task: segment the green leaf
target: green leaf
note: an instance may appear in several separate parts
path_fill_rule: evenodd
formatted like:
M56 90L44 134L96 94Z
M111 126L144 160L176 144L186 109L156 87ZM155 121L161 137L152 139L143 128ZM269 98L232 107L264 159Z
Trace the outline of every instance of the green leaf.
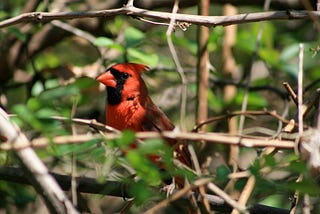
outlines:
M114 41L112 39L105 37L99 37L92 43L96 46L101 47L111 47L109 46L114 45Z
M286 73L295 78L296 79L297 79L298 71L298 65L296 64L291 64L283 63L285 64L281 64L280 68Z
M24 121L36 130L41 130L43 125L42 124L35 116L33 112L28 108L24 105L16 105L13 107L13 111L18 115L20 119Z
M117 139L113 142L115 142L116 146L120 147L120 148L125 150L133 144L135 140L135 133L129 130L124 130L122 133L122 135L120 139Z
M274 156L270 155L266 155L268 156L265 156L265 160L267 165L272 167L276 166L277 163L276 162Z
M218 166L216 170L217 178L222 181L226 181L228 180L228 176L231 172L229 168L228 167L224 165L219 165L221 166Z
M136 170L138 176L142 179L146 181L149 185L156 186L160 185L161 181L161 176L159 170L159 168L154 165L148 158L148 157L143 155L136 150L131 150L127 152L126 157L131 166Z
M9 27L8 30L21 41L24 42L26 41L26 35L20 31L20 29L16 27Z
M139 30L133 27L127 27L124 33L125 37L126 45L127 48L131 47L136 46L140 43L145 39L145 34Z
M148 188L146 188L147 184L144 182L140 180L139 182L135 183L132 184L130 190L129 190L132 196L133 195L135 199L135 204L140 205L146 202L146 201L150 201L151 198L155 196L155 193Z
M296 58L298 57L299 49L299 45L297 44L292 44L292 45L285 47L283 51L281 52L280 59L281 61L286 62L288 63L292 58Z
M261 48L259 51L259 56L266 62L271 65L276 66L279 64L279 54L277 50L268 48Z
M260 94L251 92L248 96L248 106L254 107L257 108L261 108L267 106L268 104L267 100L262 96ZM241 105L243 101L244 93L243 91L239 91L235 98L234 97L236 104Z
M81 144L65 145L51 145L55 147L54 152L55 150L55 155L60 156L62 156L73 153L74 154L79 155L83 153L85 153L84 155L87 156L86 152L94 146L100 141L97 140L92 140Z
M138 63L147 64L148 66L155 67L158 63L158 55L154 53L147 53L142 51L135 48L128 48L127 51L127 56L129 60L129 61Z
M289 170L287 171L292 172L301 173L306 172L307 168L306 164L300 161L295 161L291 162L289 166L284 169Z
M104 146L99 146L97 147L91 151L90 156L90 158L91 156L93 160L97 162L103 162L106 158L105 153L106 155L106 150Z
M315 196L319 195L320 191L320 187L315 183L309 180L304 179L300 182L291 181L286 184L286 186L290 189L294 191L298 190L300 193L309 194L313 196Z
M139 151L143 153L144 154L154 154L165 147L162 139L147 139L149 140L145 140L144 143L139 145Z
M79 95L80 93L79 88L74 85L68 85L64 87L59 87L44 91L39 95L39 99L43 102L49 103L49 105L52 105L53 102L59 102L60 104L64 103L61 101L68 99L68 97L73 96Z

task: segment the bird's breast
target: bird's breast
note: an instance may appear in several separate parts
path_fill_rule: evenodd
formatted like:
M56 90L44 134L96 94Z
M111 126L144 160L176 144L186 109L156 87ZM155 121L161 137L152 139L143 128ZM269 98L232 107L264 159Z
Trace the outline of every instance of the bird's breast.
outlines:
M116 105L107 105L106 114L107 125L111 126L119 130L128 129L135 131L141 131L142 124L144 116L145 116L146 112L145 108L136 100L130 100L126 101L122 101L120 104Z

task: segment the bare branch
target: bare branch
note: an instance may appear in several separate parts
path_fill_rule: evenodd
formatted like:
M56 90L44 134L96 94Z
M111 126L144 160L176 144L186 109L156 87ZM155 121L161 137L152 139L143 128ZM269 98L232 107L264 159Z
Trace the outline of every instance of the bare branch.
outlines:
M320 17L320 11L280 11L266 12L248 13L229 16L204 16L185 14L174 14L167 12L162 12L152 11L131 6L124 6L124 7L115 9L94 11L59 12L55 13L45 12L38 12L24 13L0 22L0 28L2 28L24 22L33 22L33 21L42 23L54 20L60 20L86 18L94 18L103 17L101 18L111 17L119 15L124 15L142 17L153 18L159 20L164 20L169 22L174 17L175 21L180 22L184 22L211 27L220 26L218 25L225 26L235 24L239 24L271 20L278 20L311 19L311 17Z
M232 135L219 133L201 133L181 132L177 132L165 131L160 133L156 132L140 132L136 133L136 138L142 140L156 138L162 138L182 140L197 141L205 141L213 143L218 143L230 145L237 145L245 147L256 147L260 148L267 147L274 147L280 149L294 149L294 142L290 140L268 139L269 138L255 137L251 136L250 138L246 137ZM91 140L104 140L102 139L111 140L121 138L121 134L108 133L104 136L96 135L58 136L51 139L43 138L39 138L35 139L29 144L25 144L17 145L13 146L7 143L0 144L0 149L5 151L10 150L20 150L30 145L34 148L39 148L48 146L50 141L56 144L70 144L83 143L87 142ZM293 137L296 135L292 133Z

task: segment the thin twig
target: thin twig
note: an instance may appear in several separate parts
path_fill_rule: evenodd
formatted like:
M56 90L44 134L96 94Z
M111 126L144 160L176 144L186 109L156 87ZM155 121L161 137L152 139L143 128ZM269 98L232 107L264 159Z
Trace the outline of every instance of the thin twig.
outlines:
M208 186L208 188L222 198L229 204L233 207L241 212L245 213L249 213L246 211L246 207L240 204L231 198L230 197L230 196L213 183L210 183L206 186Z
M296 94L288 82L283 82L283 86L285 87L289 94L292 99L297 106L298 104L297 96Z
M290 210L290 214L294 214L296 213L297 205L298 207L299 196L299 192L300 191L296 190L293 196ZM303 176L301 173L300 175L297 179L296 182L298 183L302 181L303 177Z
M246 111L247 107L249 92L249 88L251 84L251 80L253 71L253 65L255 61L257 58L263 31L264 27L264 23L261 23L259 27L258 33L257 35L255 48L252 59L251 60L251 66L247 75L247 79L245 92L242 104L241 109L242 112ZM239 128L238 133L241 134L243 130L245 123L245 117L243 116L241 116L239 122ZM269 9L271 0L265 0L264 5L264 11L270 10Z
M310 210L310 205L311 207L310 202L310 198L308 194L305 194L303 200L303 212L301 213L305 214L309 214L311 213Z
M246 184L242 191L240 196L238 200L238 204L239 203L244 206L245 206L251 195L254 189L256 182L254 175L250 175L248 179ZM239 210L236 210L234 209L231 214L238 214L239 212Z
M290 123L290 120L288 120L277 114L276 111L269 111L265 110L261 111L256 111L252 110L250 111L246 111L244 112L240 111L236 111L228 113L227 114L209 118L208 120L203 122L204 123L199 124L192 129L194 130L192 131L197 132L199 128L205 124L207 124L215 122L222 120L229 119L235 116L243 115L246 116L266 116L268 115L275 118L280 121L287 124Z
M94 36L87 32L75 27L71 25L58 20L53 20L51 23L51 24L64 30L70 32L79 37L84 38L90 42L91 43L95 43L93 42L97 39Z
M166 33L167 41L173 60L177 68L177 70L180 76L182 85L181 88L181 95L180 116L180 126L183 131L185 131L186 127L184 121L186 112L187 92L187 80L180 62L179 58L177 54L172 40L171 35L174 29L176 20L175 15L177 14L178 8L178 0L175 0L173 10L172 8L172 13L173 15L170 20L170 24L168 28Z
M192 184L187 186L175 193L170 197L162 201L150 209L145 212L145 214L151 214L155 213L172 202L186 195L189 191L194 189L198 187L206 184L210 182L212 180L208 178L204 179L203 178L196 181Z
M299 46L299 55L298 74L298 125L299 123L298 131L300 136L302 136L303 132L303 113L304 115L303 108L303 57L304 45L301 43Z

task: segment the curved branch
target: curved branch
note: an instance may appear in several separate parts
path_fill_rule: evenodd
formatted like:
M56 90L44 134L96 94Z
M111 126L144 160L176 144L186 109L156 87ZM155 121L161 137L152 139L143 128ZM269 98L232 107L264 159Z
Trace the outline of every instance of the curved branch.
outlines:
M219 26L225 26L235 24L240 24L270 20L299 19L311 19L311 17L320 17L320 11L283 11L263 12L239 14L230 16L205 16L185 14L174 14L167 12L162 12L152 11L131 6L124 6L124 7L115 9L94 11L63 12L52 13L48 12L39 12L25 13L0 22L0 28L2 28L24 22L31 22L33 21L42 23L54 20L60 20L85 18L110 17L120 15L124 15L156 19L159 20L170 21L174 15L176 22L184 22L211 27Z

